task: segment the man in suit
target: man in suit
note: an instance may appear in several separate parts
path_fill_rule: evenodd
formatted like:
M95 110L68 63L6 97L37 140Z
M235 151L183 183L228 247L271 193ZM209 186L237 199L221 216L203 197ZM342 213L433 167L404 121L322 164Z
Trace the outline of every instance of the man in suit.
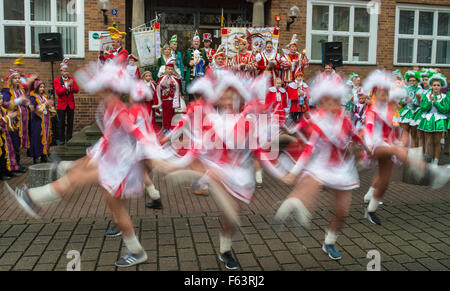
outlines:
M57 96L57 105L56 107L58 119L58 124L57 145L65 144L64 143L72 138L73 124L74 115L75 107L74 93L78 93L78 86L76 82L75 78L69 76L68 63L68 59L64 59L60 66L61 77L54 79L54 84L55 92ZM67 117L67 123L65 122Z

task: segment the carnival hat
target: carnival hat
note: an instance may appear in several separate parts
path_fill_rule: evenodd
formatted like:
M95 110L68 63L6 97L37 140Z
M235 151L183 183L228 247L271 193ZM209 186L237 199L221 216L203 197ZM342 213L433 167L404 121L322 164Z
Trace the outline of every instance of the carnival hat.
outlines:
M13 64L16 65L24 65L25 63L24 64L24 59L23 54L20 54L18 58L15 60Z
M405 73L405 77L404 75L406 81L409 81L410 78L416 78L416 80L420 82L421 78L420 77L420 73L418 71L410 70Z
M208 41L212 42L212 37L211 33L204 33L203 36L203 42Z
M395 85L395 81L392 75L392 74L387 71L383 70L376 70L369 74L369 76L365 79L364 84L364 91L369 92L376 88L385 89L391 90L390 89Z
M348 95L349 91L348 87L340 78L327 77L323 78L316 78L312 83L310 94L311 98L311 104L317 104L318 101L324 97L330 97L341 101Z
M68 70L68 64L69 58L64 58L64 59L60 64L60 70Z
M448 84L447 79L443 74L439 73L435 73L434 75L429 78L428 82L430 87L431 87L433 82L435 81L439 81L441 83L442 87L443 88L447 88Z

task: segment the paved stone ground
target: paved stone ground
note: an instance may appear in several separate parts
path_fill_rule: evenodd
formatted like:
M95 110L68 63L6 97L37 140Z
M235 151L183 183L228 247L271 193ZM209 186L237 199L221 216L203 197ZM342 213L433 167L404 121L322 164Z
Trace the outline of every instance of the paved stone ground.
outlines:
M233 239L233 250L243 271L292 270L366 270L370 259L366 254L371 250L379 250L381 257L381 270L450 270L450 184L437 192L424 187L401 183L401 168L397 170L385 198L385 204L378 211L383 223L382 227L374 225L363 219L364 206L362 196L369 186L373 171L360 172L361 188L355 191L347 224L338 238L337 247L342 253L342 261L332 261L321 249L325 230L332 215L333 196L326 189L321 195L310 229L303 230L291 220L281 227L270 224L278 203L288 194L291 188L265 176L263 189L256 190L254 202L241 215L242 226ZM125 252L121 238L104 238L104 232L112 224L98 187L90 186L82 189L74 189L73 195L63 201L44 210L42 220L28 219L4 190L0 192L0 270L65 270L71 259L66 256L71 249L81 253L81 270L117 270L113 263ZM185 271L208 270L226 270L217 257L220 223L218 209L211 197L196 197L188 192L187 185L175 185L156 175L155 183L161 191L165 209L155 211L144 208L147 197L132 200L129 207L138 235L149 256L148 263L122 270L181 270ZM11 180L11 185L19 185L28 181L27 174ZM444 155L442 163L450 163L449 155Z

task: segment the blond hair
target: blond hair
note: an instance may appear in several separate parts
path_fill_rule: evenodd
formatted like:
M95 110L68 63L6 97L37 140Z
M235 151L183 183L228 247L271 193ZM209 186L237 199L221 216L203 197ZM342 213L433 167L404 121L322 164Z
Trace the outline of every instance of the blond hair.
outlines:
M20 74L19 73L15 73L11 75L10 75L8 80L8 84L9 88L13 89L12 79L13 81L13 79L16 75L20 77ZM20 83L19 86L20 88Z

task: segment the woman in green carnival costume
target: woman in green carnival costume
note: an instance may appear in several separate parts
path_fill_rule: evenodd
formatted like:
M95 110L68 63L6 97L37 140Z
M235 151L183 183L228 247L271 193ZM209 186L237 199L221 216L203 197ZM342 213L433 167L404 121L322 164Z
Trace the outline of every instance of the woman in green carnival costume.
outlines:
M428 93L423 95L421 104L422 118L418 128L425 133L425 138L427 153L433 158L433 162L437 165L441 150L441 140L448 129L448 118L446 114L449 112L449 107L450 91L446 95L442 93L442 89L447 87L447 80L445 76L439 73L437 73L428 79L431 89Z
M410 139L411 136L411 149L417 146L416 137L417 139L417 125L414 119L415 115L420 108L417 103L416 94L419 89L420 89L418 85L420 78L418 72L409 70L405 74L405 78L408 83L407 89L407 96L401 99L399 103L402 107L399 112L400 116L399 123L403 130L402 133L402 141L404 146L408 147Z
M421 106L421 100L422 96L428 94L431 90L431 88L429 84L429 78L433 76L436 72L435 70L431 69L427 69L423 68L419 73L421 81L419 85L420 89L417 91L416 96L416 102L419 107L420 109ZM425 149L425 153L429 153L428 152L426 148L425 135L423 131L419 130L417 130L417 138L419 147L421 147ZM422 116L423 112L419 109L414 116L414 117L415 122L418 126L422 120Z
M349 77L349 79L347 83L352 89L350 94L347 100L346 107L346 111L348 112L352 112L354 105L358 103L358 94L362 92L361 83L361 79L359 75L355 73L351 73Z

